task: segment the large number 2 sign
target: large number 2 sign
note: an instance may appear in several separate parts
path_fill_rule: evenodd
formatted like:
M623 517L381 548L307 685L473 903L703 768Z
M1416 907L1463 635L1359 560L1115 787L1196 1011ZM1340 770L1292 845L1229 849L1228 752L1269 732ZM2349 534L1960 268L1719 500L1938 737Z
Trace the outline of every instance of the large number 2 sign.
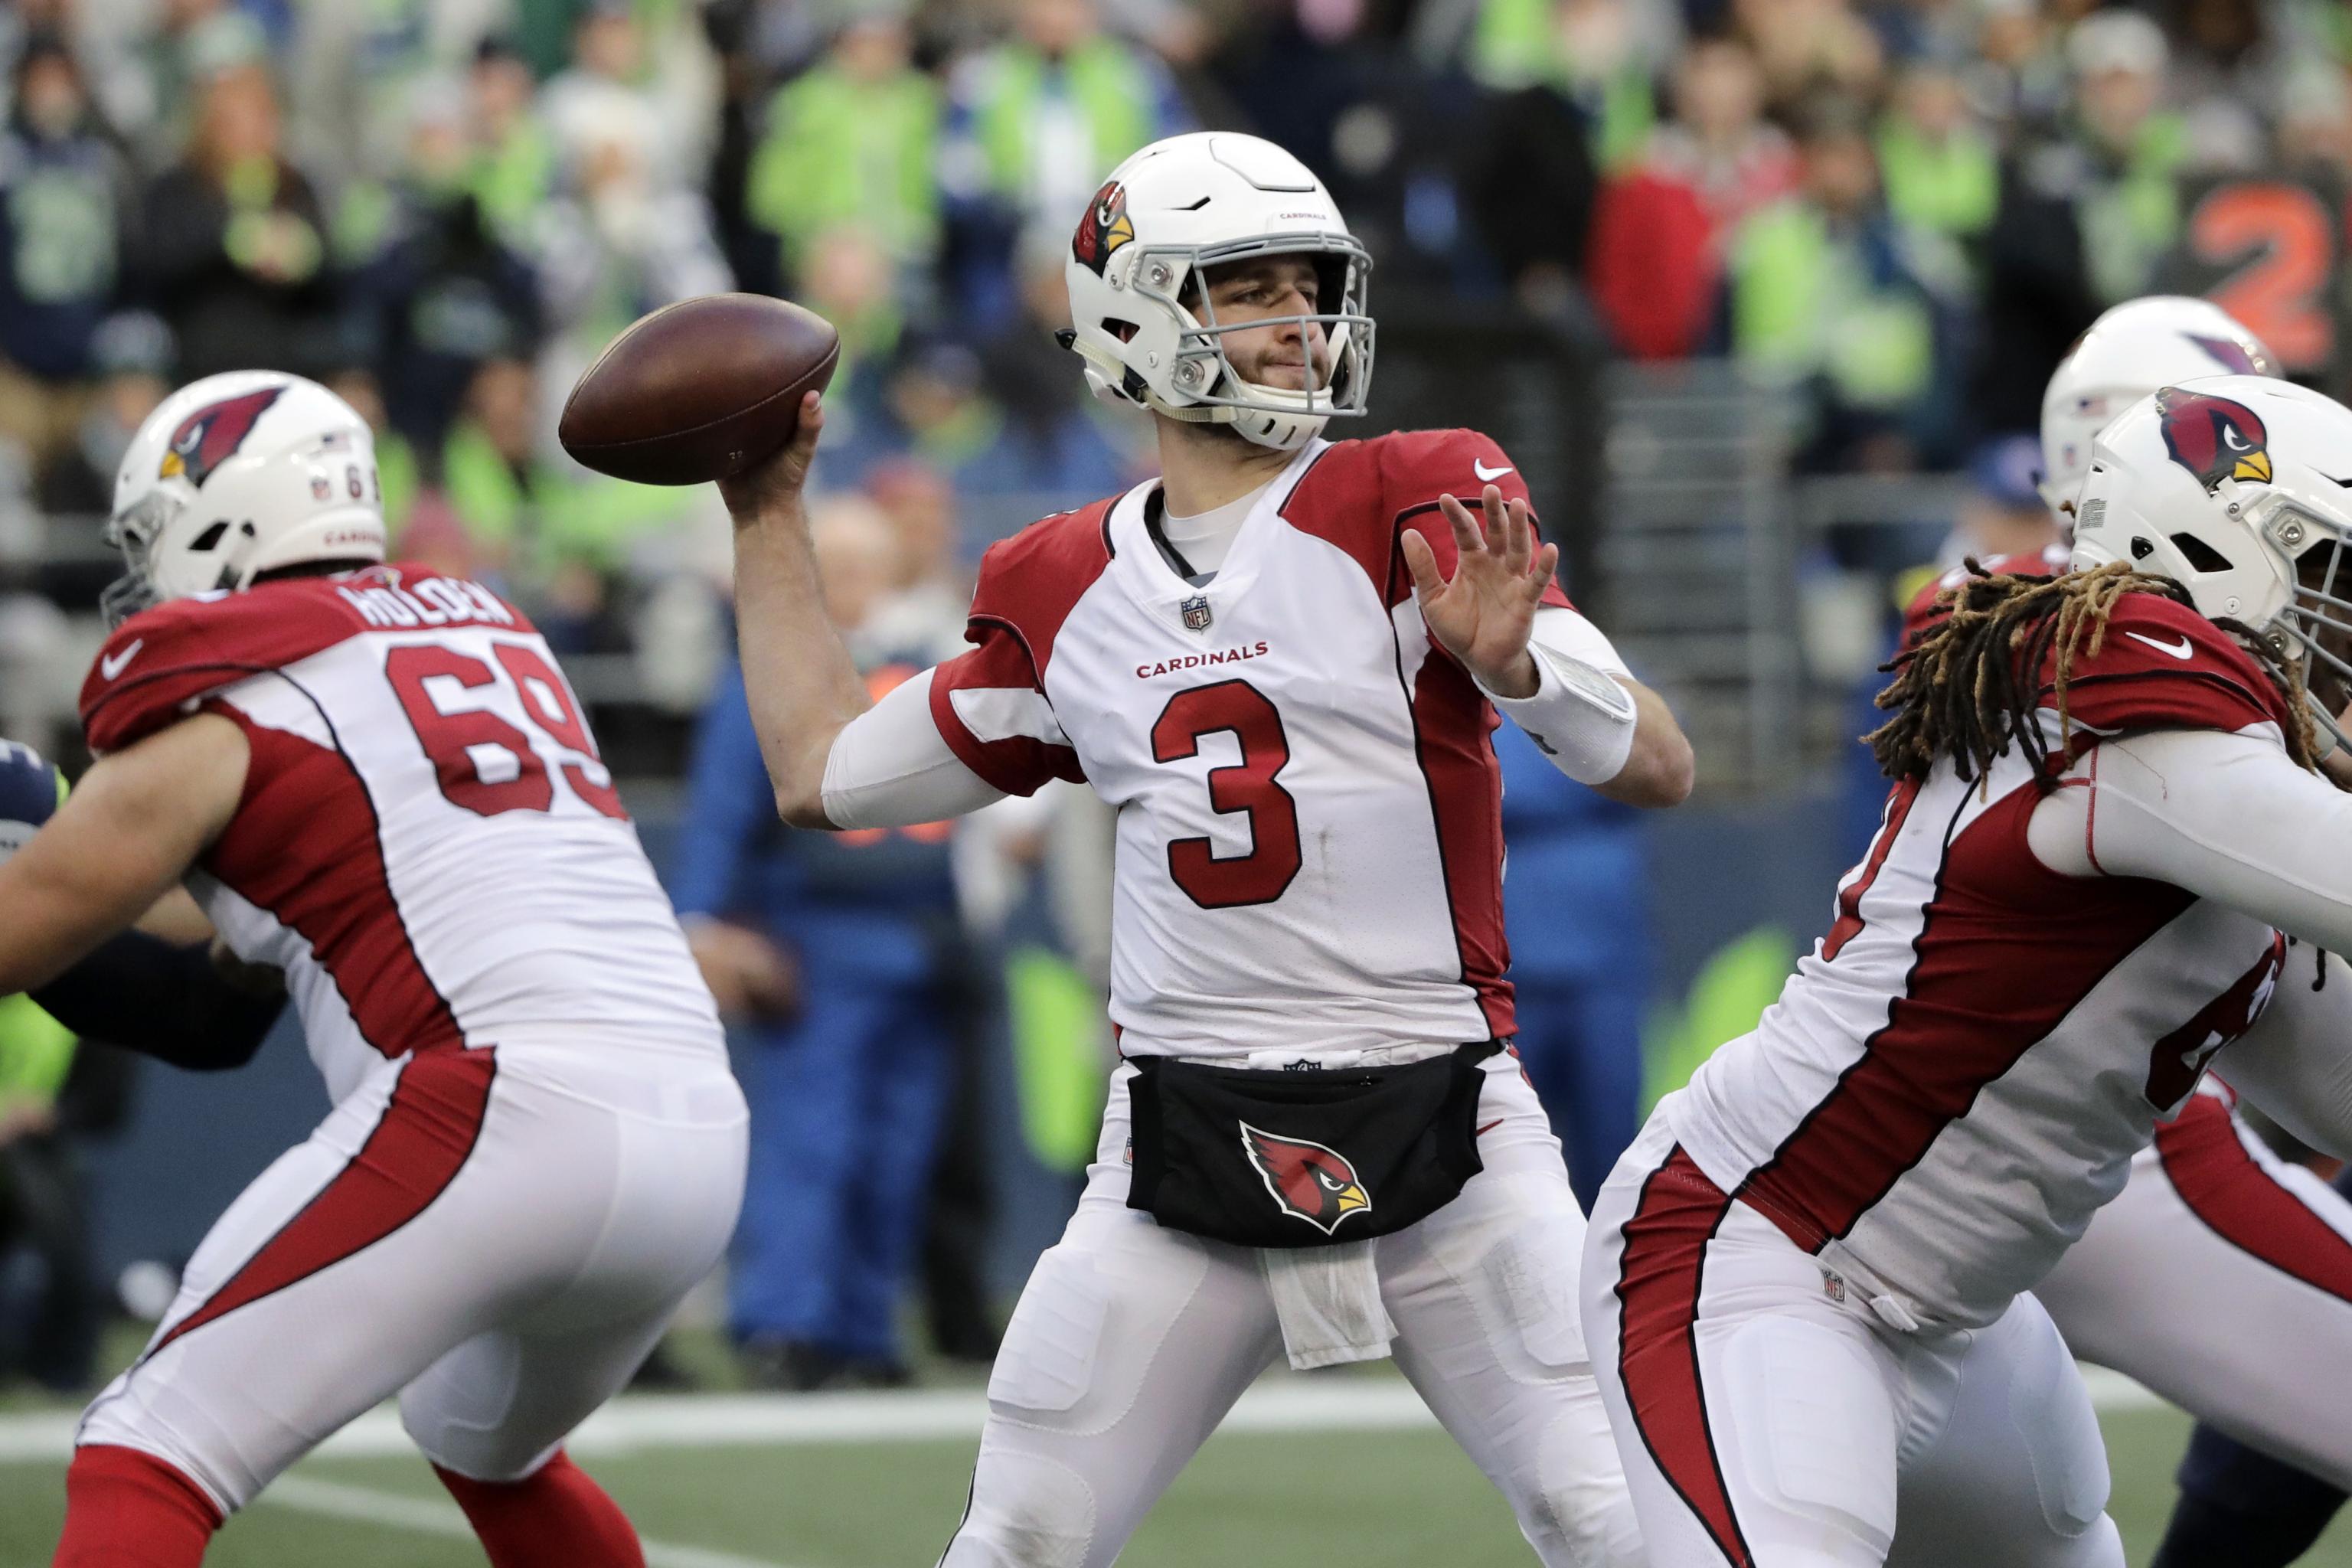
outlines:
M441 793L454 804L486 817L514 810L550 811L556 787L529 735L498 713L480 707L445 712L427 689L426 681L446 677L469 691L499 684L501 675L519 695L524 715L536 728L572 756L559 764L565 782L578 798L605 816L626 817L613 784L593 780L589 766L603 767L567 685L546 659L527 644L492 643L495 665L451 647L430 644L395 647L387 657L385 673L436 773Z
M1201 737L1222 731L1234 734L1241 745L1240 764L1210 769L1207 776L1211 805L1218 813L1243 813L1248 816L1253 846L1246 855L1219 858L1206 836L1172 840L1167 848L1170 871L1176 883L1201 908L1214 909L1265 904L1279 899L1300 869L1302 856L1295 799L1276 780L1291 756L1281 718L1271 700L1244 680L1229 680L1182 691L1172 697L1151 729L1154 759L1163 764L1197 756Z
M2308 371L2327 366L2336 352L2336 324L2328 291L2338 251L2335 221L2318 193L2304 185L2279 181L2247 179L2220 183L2199 198L2186 224L2185 247L2193 264L2222 273L2205 291L2210 300L2240 321L2278 355L2288 371Z

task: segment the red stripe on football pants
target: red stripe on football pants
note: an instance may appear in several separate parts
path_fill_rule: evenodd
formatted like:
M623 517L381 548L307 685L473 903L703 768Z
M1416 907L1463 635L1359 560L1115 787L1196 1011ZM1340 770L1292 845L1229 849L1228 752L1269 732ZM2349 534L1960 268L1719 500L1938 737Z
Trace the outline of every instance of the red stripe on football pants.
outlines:
M419 1215L453 1181L479 1140L495 1072L494 1051L485 1048L420 1055L404 1065L382 1119L349 1163L201 1306L160 1338L147 1357L205 1325L289 1287L385 1238Z
M2352 1243L2307 1206L2291 1189L2282 1186L2244 1147L2233 1121L2221 1101L2199 1094L2171 1124L2158 1128L2155 1142L2164 1173L2190 1211L2226 1242L2315 1289L2352 1303Z
M1730 1207L1731 1199L1705 1176L1679 1145L1644 1184L1633 1215L1625 1222L1616 1294L1621 1303L1619 1372L1635 1426L1658 1469L1700 1521L1732 1568L1754 1568L1754 1561L1733 1509L1706 1413L1695 1334L1706 1248Z

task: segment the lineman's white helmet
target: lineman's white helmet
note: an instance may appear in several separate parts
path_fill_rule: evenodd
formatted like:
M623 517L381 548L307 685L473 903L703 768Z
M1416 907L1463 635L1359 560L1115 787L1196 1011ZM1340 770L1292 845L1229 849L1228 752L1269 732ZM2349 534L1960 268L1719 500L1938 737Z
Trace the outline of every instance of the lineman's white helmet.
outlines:
M2085 571L2117 560L2182 584L2200 614L2241 623L2289 658L2308 655L2352 685L2352 664L2322 647L2316 635L2324 624L2352 632L2352 410L2316 392L2265 376L2204 377L2163 388L2117 418L2097 437L2080 499L2072 566ZM2328 551L2321 580L2305 584L2297 574L2305 558Z
M1296 157L1268 141L1232 132L1197 132L1153 142L1120 163L1097 193L1074 235L1066 269L1073 325L1065 342L1086 359L1088 384L1104 401L1138 405L1186 422L1229 424L1249 441L1279 450L1297 449L1321 431L1329 417L1364 413L1371 370L1374 323L1365 309L1370 256L1349 232L1322 184ZM1260 255L1311 256L1320 275L1318 313L1220 325L1200 280L1202 270ZM1321 324L1331 367L1326 386L1290 391L1242 380L1221 346L1227 331L1290 322Z
M320 561L382 562L386 538L371 429L354 409L326 388L299 376L271 372L233 372L207 377L173 394L141 425L118 469L109 538L125 555L126 574L105 591L104 609L115 623L152 604L212 590L242 591L265 571Z
M2268 348L2236 319L2208 300L2187 296L2149 296L2120 303L2101 315L2061 363L2046 388L2040 419L2043 473L2038 486L2045 503L2061 515L2071 513L2091 460L2093 440L2106 424L2160 387L2179 382L2229 374L2277 376L2281 369Z

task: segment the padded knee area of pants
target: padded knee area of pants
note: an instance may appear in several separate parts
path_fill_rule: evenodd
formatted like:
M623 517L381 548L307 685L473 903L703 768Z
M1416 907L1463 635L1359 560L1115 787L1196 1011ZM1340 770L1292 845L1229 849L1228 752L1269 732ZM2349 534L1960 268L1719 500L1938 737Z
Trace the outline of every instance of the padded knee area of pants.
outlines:
M2025 1446L2044 1522L2055 1534L2070 1539L2081 1536L2101 1521L2112 1485L2104 1444L2089 1399L2053 1329L2049 1334L2050 1354L2020 1363L2010 1391L2011 1419Z
M1074 1469L1040 1455L998 1450L983 1452L970 1509L940 1568L1086 1568L1097 1527L1097 1504L1087 1481Z
M1089 1389L1110 1310L1112 1290L1089 1257L1061 1245L1044 1253L1024 1288L996 1358L987 1391L991 1403L1015 1415L1045 1416L1066 1414L1076 1408Z
M1063 1242L1044 1254L1024 1288L997 1356L987 1392L992 1407L1006 1419L1066 1433L1090 1434L1114 1426L1134 1404L1172 1326L1193 1301L1209 1272L1212 1261L1201 1244L1147 1226L1121 1226ZM1114 1335L1119 1347L1116 1357L1102 1352Z
M1554 1379L1584 1367L1589 1359L1580 1322L1578 1290L1582 1230L1548 1215L1536 1217L1509 1233L1487 1256L1484 1268L1490 1285L1516 1325L1518 1342L1536 1375Z
M1605 1414L1595 1398L1589 1408L1563 1410L1546 1428L1538 1447L1532 1495L1515 1499L1523 1532L1548 1568L1641 1568L1646 1562L1639 1525Z
M1588 1365L1579 1289L1585 1224L1563 1173L1498 1175L1475 1207L1442 1211L1423 1225L1435 1229L1422 1241L1462 1286L1498 1361L1517 1383L1545 1384L1583 1372Z
M539 1436L502 1431L515 1407L522 1370L521 1348L510 1338L495 1334L468 1343L450 1361L436 1364L401 1393L398 1404L403 1427L428 1460L462 1477L488 1482L512 1482L527 1477L541 1465L551 1445Z
M1828 1326L1781 1317L1753 1320L1736 1330L1709 1370L1720 1369L1735 1428L1730 1439L1748 1489L1769 1504L1858 1543L1881 1558L1894 1541L1897 1479L1891 1424L1867 1418L1868 1400L1885 1401L1880 1372L1864 1345Z

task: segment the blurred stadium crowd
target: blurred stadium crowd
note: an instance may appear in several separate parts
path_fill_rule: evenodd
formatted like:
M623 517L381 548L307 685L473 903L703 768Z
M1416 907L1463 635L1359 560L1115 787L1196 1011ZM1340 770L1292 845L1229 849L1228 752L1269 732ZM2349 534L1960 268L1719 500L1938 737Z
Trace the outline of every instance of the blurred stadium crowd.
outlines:
M2145 290L2180 235L2185 182L2218 170L2342 170L2352 163L2352 23L2325 0L2176 0L2095 10L2090 0L17 0L0 26L7 93L0 192L0 506L94 520L123 441L169 383L259 363L327 379L381 423L386 496L405 552L505 578L569 650L642 640L649 590L724 563L723 530L706 495L630 489L570 465L551 438L562 391L614 331L647 308L728 287L789 293L838 322L847 344L824 479L870 492L912 533L958 529L964 559L1031 508L1101 493L1139 471L1138 433L1094 411L1049 340L1070 218L1117 159L1156 136L1200 124L1254 128L1315 163L1378 258L1381 289L1517 297L1531 311L1576 317L1634 359L1725 354L1806 393L1801 464L1879 470L1957 468L1987 437L2032 428L2045 370L2100 306ZM96 563L41 576L50 596L76 605Z

